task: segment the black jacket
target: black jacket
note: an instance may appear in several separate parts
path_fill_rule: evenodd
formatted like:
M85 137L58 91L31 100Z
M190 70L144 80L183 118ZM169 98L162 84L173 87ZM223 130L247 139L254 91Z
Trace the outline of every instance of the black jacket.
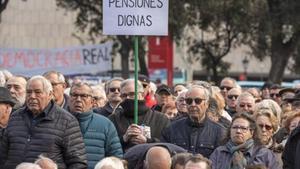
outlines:
M58 164L58 168L63 169L87 169L87 162L85 148L79 126L77 119L54 103L54 101L51 101L44 111L34 118L32 116L29 109L25 108L22 108L13 113L3 136L3 143L0 154L4 156L4 164L0 168L13 169L20 163L25 162L34 162L40 154L42 154L50 158Z
M173 144L167 143L151 143L147 144L142 144L135 146L131 148L124 154L124 158L128 163L128 168L131 169L143 169L144 166L143 166L145 158L145 157L149 149L155 146L158 146L166 148L169 152L171 156L172 156L178 153L185 153L186 151L186 150L180 147Z
M150 109L145 107L141 108L139 107L138 121L138 125L142 125L149 126L151 129L151 139L147 139L147 143L159 142L159 139L161 135L161 131L165 128L170 125L170 120L163 114L159 112L155 112ZM123 139L123 136L126 132L128 128L134 121L134 117L130 115L123 111L123 109L118 109L115 113L110 116L109 117L109 118L114 124L116 128L124 151L126 151L126 150L134 145L129 143L125 143Z
M285 146L285 147L284 151L282 155L283 165L283 169L300 169L300 126L298 126L291 134Z
M164 130L163 130L162 134L161 141L171 143L179 146L185 149L194 154L199 153L208 158L213 151L219 146L222 140L225 136L225 128L222 126L212 121L207 118L201 123L196 123L191 121L189 117L186 117L173 122L172 122L170 126Z

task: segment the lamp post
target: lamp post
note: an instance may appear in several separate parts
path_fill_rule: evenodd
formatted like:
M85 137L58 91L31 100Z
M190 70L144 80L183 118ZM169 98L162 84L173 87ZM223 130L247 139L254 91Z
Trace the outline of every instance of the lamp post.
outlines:
M249 61L247 57L246 55L242 61L243 67L244 68L244 72L245 80L247 80L247 70L249 66Z

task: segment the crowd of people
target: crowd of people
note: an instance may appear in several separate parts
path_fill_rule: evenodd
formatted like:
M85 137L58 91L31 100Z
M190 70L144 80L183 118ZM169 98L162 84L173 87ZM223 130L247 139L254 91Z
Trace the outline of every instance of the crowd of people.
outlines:
M300 169L300 140L300 89L294 88L282 88L279 84L265 83L261 89L253 88L241 88L233 78L225 77L219 85L203 81L195 81L169 86L162 84L154 84L147 76L139 75L136 91L134 79L113 78L101 84L92 85L74 78L72 84L68 84L63 74L56 71L48 71L43 74L30 77L14 75L3 69L0 74L0 168L9 169L177 169ZM135 97L137 97L137 105L138 111L135 119Z

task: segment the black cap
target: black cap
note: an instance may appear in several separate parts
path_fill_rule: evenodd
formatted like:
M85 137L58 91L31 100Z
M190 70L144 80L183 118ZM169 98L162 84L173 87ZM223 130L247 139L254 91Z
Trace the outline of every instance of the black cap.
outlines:
M15 101L12 97L11 94L8 89L4 87L0 87L0 103L5 103L9 104L13 107L15 105Z
M156 94L158 94L163 91L165 91L171 95L173 95L173 90L168 86L164 84L163 84L159 86L156 91Z
M138 79L140 82L149 84L150 82L149 78L145 75L141 74L139 74L138 77Z

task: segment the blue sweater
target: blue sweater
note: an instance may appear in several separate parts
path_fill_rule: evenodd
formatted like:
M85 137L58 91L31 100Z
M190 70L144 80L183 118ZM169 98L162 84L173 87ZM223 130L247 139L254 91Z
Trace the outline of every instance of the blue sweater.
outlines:
M105 157L110 156L114 156L122 158L123 157L123 153L122 149L116 129L112 122L104 116L96 114L90 111L91 112L80 113L77 117L79 121L80 126L84 141L88 160L88 169L93 169L97 162L98 162Z

